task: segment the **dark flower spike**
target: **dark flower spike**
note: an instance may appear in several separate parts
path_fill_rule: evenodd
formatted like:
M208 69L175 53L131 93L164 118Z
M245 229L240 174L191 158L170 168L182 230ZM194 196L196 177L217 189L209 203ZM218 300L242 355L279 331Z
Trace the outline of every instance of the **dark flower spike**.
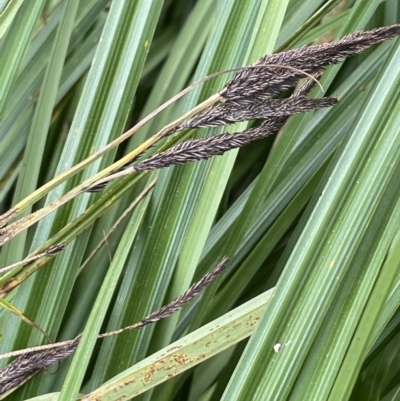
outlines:
M264 122L258 127L245 130L245 131L232 134L222 134L200 139L186 141L179 144L164 152L158 153L139 163L132 168L136 171L153 170L168 167L168 166L201 160L205 160L216 155L221 155L227 151L244 146L255 140L264 138L278 131L285 123L290 115L301 112L308 111L331 106L338 101L334 98L310 99L305 96L314 85L314 80L308 79L305 84L299 87L287 101L291 108L291 113L284 114L282 111L281 116L272 115L268 115ZM311 99L313 103L308 103ZM310 108L311 104L315 107Z
M81 334L74 339L59 343L30 348L29 350L16 351L1 355L2 359L17 355L21 355L4 368L0 370L0 396L11 390L19 386L42 370L67 357L73 353L77 347L81 339ZM118 334L129 330L138 329L147 325L168 317L177 311L196 296L220 274L224 271L229 261L225 256L215 268L204 276L199 281L194 283L190 288L171 302L155 312L154 312L139 322L124 328L99 335L98 338L102 338Z
M40 371L61 360L73 353L79 343L80 337L77 338L65 345L64 346L48 350L39 353L32 351L24 354L16 359L0 371L0 395L1 395L17 387L35 375Z
M195 297L219 275L227 268L228 258L224 257L215 268L205 275L197 282L196 282L187 290L168 304L164 306L157 311L154 312L139 322L127 327L117 330L99 335L99 338L107 337L124 332L125 331L140 328L168 317L180 309Z
M337 63L346 57L358 54L370 46L388 39L392 39L400 34L400 24L367 31L356 32L336 41L316 46L307 46L297 49L272 55L264 56L251 66L240 68L240 72L235 75L220 92L212 97L212 101L208 101L196 107L198 113L219 101L222 103L199 114L187 123L182 123L189 115L182 117L178 123L159 134L160 138L187 128L211 127L259 118L268 120L272 118L276 119L276 125L282 126L290 115L301 112L315 110L319 108L332 106L337 100L328 98L318 99L292 99L302 96L298 90L296 95L284 100L270 99L275 95L282 91L293 87L305 76L320 74L323 68L329 65ZM134 167L127 167L133 163L132 159L111 174L86 188L81 192L101 190L111 180L138 170L154 169L156 165L163 166L184 163L183 150L185 146L189 152L187 161L206 159L204 151L196 156L191 145L186 144L176 149L180 154L175 164L172 160L171 152L164 154L169 157L161 162L159 159L161 154L156 155L138 164ZM228 150L247 144L248 140L239 141L240 137L230 143L228 137L221 137L224 143L208 156L219 154L224 149ZM269 128L270 122L260 125L267 128L265 135L270 134ZM189 116L196 116L196 112L193 108ZM315 85L308 80L308 85ZM202 146L200 141L197 146ZM209 78L217 74L211 74Z
M166 151L155 155L134 166L134 171L153 170L169 167L173 165L182 164L195 161L205 160L217 155L221 155L230 150L244 146L257 139L260 139L274 132L279 129L280 124L277 124L272 130L268 131L259 128L254 128L241 132L233 134L223 134L201 139L185 141Z
M254 140L263 138L279 130L287 120L289 116L280 117L274 116L269 116L265 120L259 127L247 130L243 132L234 134L225 134L198 140L186 141L164 152L158 153L131 167L124 167L111 175L98 182L103 185L111 181L116 178L129 174L136 171L151 170L168 167L174 164L182 164L191 161L204 160L216 155L220 155L227 151L247 144ZM318 81L322 73L318 73L313 77L307 79L303 85L296 89L291 98L294 102L297 98L310 100L304 97ZM328 104L325 103L327 97L322 99L315 99L315 109L328 106L336 102L336 99L330 99ZM300 107L299 112L306 111Z
M286 99L271 99L261 102L256 101L237 108L237 104L227 103L223 103L205 112L198 115L188 122L184 128L205 128L221 126L238 122L256 119L265 119L269 117L279 117L290 116L299 113L311 111L321 108L333 106L337 103L337 99L328 97L315 99L302 96L297 96Z
M325 67L339 62L344 58L358 54L373 45L400 35L400 24L396 24L367 31L361 31L353 33L339 40L314 46L307 46L284 52L265 56L255 62L252 66L266 67L258 69L245 69L236 74L219 93L226 101L251 101L255 97L260 100L272 97L283 91L295 86L300 78L304 78L304 73L313 74ZM298 70L267 66L271 64L294 67Z
M95 193L100 191L106 187L107 183L101 183L94 186L93 185L88 187L88 188L83 189L82 192L86 192Z

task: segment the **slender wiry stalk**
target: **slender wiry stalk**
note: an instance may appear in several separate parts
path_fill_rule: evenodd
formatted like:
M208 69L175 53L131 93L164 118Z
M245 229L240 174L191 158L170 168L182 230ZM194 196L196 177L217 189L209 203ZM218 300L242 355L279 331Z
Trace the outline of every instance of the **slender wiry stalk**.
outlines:
M103 238L99 243L82 264L78 270L77 275L79 275L98 251L107 241L112 234L120 224L123 219L127 216L138 203L154 186L158 179L153 179L150 183L130 205L126 209L112 226Z

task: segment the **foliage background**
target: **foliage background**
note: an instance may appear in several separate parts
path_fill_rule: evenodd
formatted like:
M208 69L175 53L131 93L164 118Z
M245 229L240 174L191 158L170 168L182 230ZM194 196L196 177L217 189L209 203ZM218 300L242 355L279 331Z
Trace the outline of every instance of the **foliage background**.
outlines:
M400 400L399 339L400 185L400 41L382 44L327 71L321 81L325 91L341 100L335 108L293 117L279 134L212 160L125 177L96 194L82 194L22 232L1 248L1 267L18 261L41 247L62 241L69 243L64 251L41 267L40 262L26 265L16 278L20 285L4 298L43 328L53 339L64 340L85 333L77 351L50 374L39 374L7 398L20 401L41 395L40 400L76 399L79 393L96 400L138 399L149 400ZM351 32L400 22L399 0L165 0L1 0L0 5L0 118L0 213L26 198L24 213L41 208L129 152L163 126L221 88L228 77L221 76L195 89L127 140L71 177L69 169L107 144L191 82L210 73L251 63L266 53L332 40ZM226 255L232 259L227 273L182 311L155 325L96 342L96 334L132 324L183 292ZM1 312L1 353L44 343L43 335L4 308ZM184 138L213 135L221 129L189 131L156 145L147 154ZM130 212L91 260L84 262L128 206ZM58 186L44 188L40 201L30 194L58 175ZM247 127L242 123L227 129L233 132ZM5 274L0 280L3 286L14 274ZM137 198L146 187L148 195Z

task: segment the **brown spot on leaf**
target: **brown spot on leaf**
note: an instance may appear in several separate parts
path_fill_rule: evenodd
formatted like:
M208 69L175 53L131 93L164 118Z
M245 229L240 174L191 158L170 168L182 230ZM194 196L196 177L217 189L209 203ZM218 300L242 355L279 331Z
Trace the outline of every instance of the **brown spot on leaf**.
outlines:
M151 377L154 375L155 371L155 367L153 364L149 366L148 370L145 375L144 380L146 382L150 381Z

